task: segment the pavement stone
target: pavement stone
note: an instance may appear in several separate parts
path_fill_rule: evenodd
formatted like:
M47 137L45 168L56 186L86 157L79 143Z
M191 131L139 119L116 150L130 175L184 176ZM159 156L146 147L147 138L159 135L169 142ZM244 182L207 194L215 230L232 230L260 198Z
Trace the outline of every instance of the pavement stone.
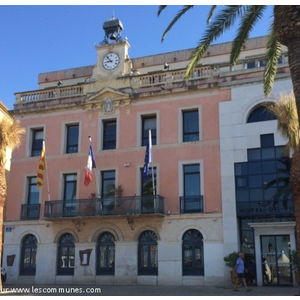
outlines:
M251 286L252 290L248 293L245 288L240 287L236 293L232 288L197 286L186 286L146 285L24 285L20 286L10 285L5 285L0 293L0 296L56 296L60 295L69 296L146 296L241 296L299 296L300 292L299 287L287 287L267 286L261 287Z

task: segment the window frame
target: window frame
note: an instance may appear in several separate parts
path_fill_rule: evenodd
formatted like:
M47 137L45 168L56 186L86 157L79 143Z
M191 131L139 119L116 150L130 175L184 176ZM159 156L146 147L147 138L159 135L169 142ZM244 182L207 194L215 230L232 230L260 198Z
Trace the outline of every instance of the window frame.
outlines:
M117 148L117 119L103 119L102 122L102 150L113 150ZM107 127L108 125L112 125L110 124L115 124L114 133L114 139L107 139L107 137L106 133L108 132ZM113 145L113 147L106 147L107 143L112 143Z
M138 241L138 276L154 276L158 275L158 244L157 242L158 238L155 232L154 232L150 230L144 230L140 235ZM145 253L147 257L143 256L147 259L145 260L147 261L143 260L146 264L146 266L142 266L142 264L143 254ZM152 250L154 250L154 256L151 255ZM146 250L146 253L143 251Z
M21 245L21 249L20 270L20 276L35 276L36 274L36 267L37 245L37 241L36 237L32 234L27 234L22 240ZM25 267L24 262L25 258L26 260L28 256L28 251L26 250L29 250L29 267Z
M199 230L195 229L189 229L183 234L182 239L182 276L204 276L204 253L203 236ZM187 267L185 258L186 256L186 246L190 247L189 251L193 252L192 253L191 260L191 267ZM199 249L200 248L200 259L201 263L199 268L197 265L196 250ZM188 235L192 238L187 239ZM197 239L198 236L201 239Z
M65 153L70 154L74 153L78 153L79 151L79 129L80 131L79 123L72 123L68 124L65 124L66 128L66 132ZM71 138L70 137L71 134L69 129L73 127L77 127L77 143L71 144L70 141ZM77 149L74 151L70 151L71 147L72 149L73 147Z
M97 240L97 245L96 269L96 275L115 275L115 237L109 232L104 232L99 235L99 236ZM109 262L111 250L112 250L112 263ZM100 248L105 248L103 255L101 255L101 251ZM106 241L102 241L105 237ZM103 265L106 267L101 267L101 265Z
M38 127L40 128L31 128L31 147L30 156L33 157L39 157L41 153L43 145L44 135L44 128L42 127ZM37 133L39 133L41 132L43 137L40 139L36 139L36 138Z
M70 233L64 233L60 238L58 242L57 251L57 275L63 276L74 275L75 265L75 260L76 256L75 249L75 240L74 236ZM61 268L60 263L62 260L62 254L63 248L66 248L67 255L67 260L68 266L65 268ZM70 262L73 255L73 266L70 266Z

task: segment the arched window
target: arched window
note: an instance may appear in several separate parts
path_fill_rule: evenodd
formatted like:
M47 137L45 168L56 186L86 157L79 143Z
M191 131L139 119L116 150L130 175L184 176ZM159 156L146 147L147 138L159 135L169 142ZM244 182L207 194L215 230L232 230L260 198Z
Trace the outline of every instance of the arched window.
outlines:
M37 244L37 240L35 236L31 234L29 234L24 237L22 241L21 250L20 274L21 275L35 275L36 271L36 264Z
M198 230L192 229L185 232L183 236L182 253L183 261L182 259L183 265L183 276L188 275L188 276L193 275L204 275L204 263L203 242L203 238L201 233Z
M140 235L138 243L138 275L157 275L158 273L158 258L157 237L155 233L151 231L147 230L149 231L145 231Z
M115 271L115 245L114 241L115 241L114 237L111 233L107 232L103 232L99 237L97 243L97 265L96 269L97 275L114 275Z
M75 243L74 245L75 240L72 234L68 233L66 233L60 238L58 246L57 268L57 275L74 275L75 250Z
M247 122L248 123L260 122L265 121L276 120L276 119L275 115L268 110L267 109L267 108L262 105L260 105L253 110L248 117Z

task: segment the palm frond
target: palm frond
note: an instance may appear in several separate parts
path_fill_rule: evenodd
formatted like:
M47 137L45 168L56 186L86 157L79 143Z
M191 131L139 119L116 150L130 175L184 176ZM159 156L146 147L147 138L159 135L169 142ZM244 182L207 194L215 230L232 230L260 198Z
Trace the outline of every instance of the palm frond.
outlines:
M157 15L160 16L161 12L169 5L159 5Z
M265 5L246 5L248 6L244 6L244 10L242 15L237 34L232 43L232 47L230 59L230 63L233 65L235 64L248 38L251 31L257 22L263 17L263 14L264 10L268 7Z
M297 109L296 104L295 97L293 91L289 94L282 94L276 102L271 104L266 102L265 107L277 117L277 128L280 134L288 140L286 147L293 150L298 150L299 146L299 126Z
M161 41L163 42L167 34L171 29L175 23L179 20L181 16L185 14L186 12L194 7L194 5L185 5L187 6L182 6L184 7L180 10L178 12L171 22L167 27L162 36L162 37ZM161 11L163 10L159 10L159 14Z
M204 36L200 41L198 45L193 52L186 70L185 76L185 80L188 80L191 76L199 60L201 59L211 43L220 36L233 25L237 17L238 16L242 15L244 8L240 5L230 5L232 6L227 6L223 9L222 9L213 22L209 24Z
M24 129L20 127L20 123L17 121L12 122L6 118L3 118L0 122L0 165L4 165L6 158L6 152L7 148L9 148L13 149L19 146L21 142L21 136L25 131Z
M269 32L267 46L265 60L266 58L266 67L264 73L263 81L264 89L264 95L269 96L271 92L275 78L277 70L277 68L278 60L282 53L282 46L277 40L274 29L273 28L273 24L272 22Z
M212 5L212 6L208 14L208 17L206 23L209 24L216 8L217 8L217 5Z

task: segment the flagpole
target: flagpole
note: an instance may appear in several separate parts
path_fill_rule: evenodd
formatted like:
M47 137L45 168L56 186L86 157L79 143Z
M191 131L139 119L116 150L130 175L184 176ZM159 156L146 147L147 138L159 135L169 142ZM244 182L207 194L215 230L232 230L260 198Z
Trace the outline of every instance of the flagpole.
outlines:
M96 185L98 196L99 199L100 197L100 193L99 186L97 178L97 174L96 169L95 167L95 171L94 174L95 172ZM88 138L89 138L90 144L92 144L92 140L90 135Z
M152 183L153 191L153 195L156 195L155 187L154 174L154 170L152 160L153 162L152 145L152 138L151 129L149 129L149 143L151 143L151 160L152 176Z
M45 170L46 174L47 188L48 200L49 202L51 198L50 197L49 181L48 174L47 160L46 149L45 145L45 141L43 140L44 155L45 163Z

